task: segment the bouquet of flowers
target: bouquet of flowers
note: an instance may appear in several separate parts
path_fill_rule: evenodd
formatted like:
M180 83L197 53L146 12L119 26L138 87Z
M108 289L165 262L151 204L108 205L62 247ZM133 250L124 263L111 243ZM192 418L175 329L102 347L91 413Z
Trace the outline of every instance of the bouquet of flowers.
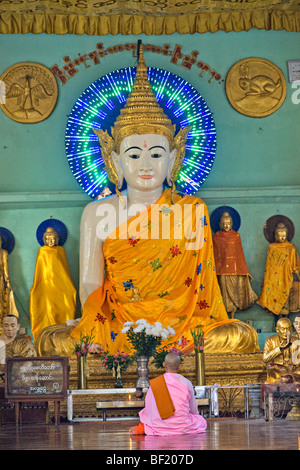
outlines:
M116 354L111 355L108 351L103 351L101 355L105 357L104 358L102 362L104 367L109 370L115 371L119 376L121 371L125 371L133 360L134 360L134 357L124 352L119 352L119 349Z
M203 353L204 349L204 343L205 339L204 336L204 332L202 328L202 325L198 325L192 330L193 329L190 330L194 341L194 348L196 353L201 352L199 353Z
M92 347L92 342L94 338L93 334L92 336L93 330L95 328L93 328L90 335L86 334L87 335L83 335L81 331L80 334L80 338L79 342L74 345L73 353L78 357L85 356L85 358L90 351Z
M163 368L163 364L166 356L167 354L172 353L177 354L180 358L182 364L183 359L181 350L175 347L165 346L165 347L157 349L154 354L153 359L153 363L157 369L159 369Z
M171 327L163 328L161 322L156 322L152 325L143 319L140 319L135 322L135 328L134 326L134 322L125 322L123 326L122 333L126 334L128 340L136 351L136 356L142 356L151 357L156 352L157 347L161 345L162 341L175 334L175 330Z

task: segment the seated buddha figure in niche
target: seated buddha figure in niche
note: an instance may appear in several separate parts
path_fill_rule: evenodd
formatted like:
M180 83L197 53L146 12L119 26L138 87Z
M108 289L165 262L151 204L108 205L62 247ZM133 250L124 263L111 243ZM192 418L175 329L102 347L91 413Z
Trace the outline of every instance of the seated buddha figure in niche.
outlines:
M292 322L285 316L280 317L278 320L276 326L276 335L272 335L266 339L263 352L263 360L266 364L267 374L267 378L266 383L300 383L300 376L299 355L300 351L299 330L300 317L296 317L294 324L297 333L292 334Z
M263 287L257 303L266 310L280 317L284 316L288 316L290 312L296 312L300 310L299 287L300 258L296 248L290 241L293 235L294 229L292 222L286 217L282 216L273 216L265 223L265 235L268 241L271 241L268 248ZM272 229L272 222L277 222L273 231ZM282 221L278 222L281 217Z
M1 368L1 364L5 364L6 358L17 357L35 357L36 353L33 342L32 342L31 338L23 334L19 334L20 325L18 317L11 314L7 314L3 319L2 326L2 334L0 334L0 367L0 371L4 371L4 366Z
M161 345L180 342L182 351L193 350L193 340L190 330L201 324L206 332L206 350L222 352L253 352L259 350L257 334L253 328L239 321L228 319L215 273L211 231L207 208L200 198L176 192L175 182L181 168L185 150L185 141L190 128L181 128L175 136L175 127L159 105L149 83L143 51L141 47L133 88L110 134L100 129L94 130L98 136L105 165L109 178L116 186L116 195L88 203L82 214L80 234L80 297L83 309L80 323L67 333L72 341L78 341L81 334L94 334L94 344L101 345L112 353L123 350L130 354L134 352L122 331L124 322L145 319L150 323L161 322L164 327L172 327L177 334ZM41 346L41 340L38 349L41 356L47 348ZM120 192L124 178L128 189ZM201 230L199 214L206 223ZM63 330L57 343L62 344ZM165 180L169 187L164 189ZM52 346L56 341L51 337Z
M234 319L234 315L237 310L245 310L251 307L256 301L258 297L253 290L250 283L252 279L248 268L243 249L240 235L237 231L233 229L233 220L229 211L236 212L231 208L227 211L223 212L219 220L219 224L220 230L213 235L213 243L215 259L216 272L226 310L230 317Z

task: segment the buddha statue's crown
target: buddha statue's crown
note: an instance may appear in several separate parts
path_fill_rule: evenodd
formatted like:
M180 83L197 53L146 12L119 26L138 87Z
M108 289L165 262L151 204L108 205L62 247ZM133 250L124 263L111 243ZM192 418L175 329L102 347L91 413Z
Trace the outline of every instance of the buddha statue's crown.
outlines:
M275 232L280 231L288 230L286 225L284 223L280 222L280 224L279 222L275 228Z
M54 235L58 236L58 235L54 228L52 227L47 227L46 231L45 231L44 235Z
M228 218L232 219L232 218L229 212L223 212L223 213L220 218L220 220L226 219Z
M93 129L98 137L106 172L111 182L115 184L117 195L120 197L118 175L112 157L112 152L119 152L121 143L124 138L136 134L153 134L165 136L169 140L170 150L176 149L176 159L171 172L172 196L172 202L175 191L175 182L181 169L183 160L185 153L185 145L190 126L183 127L175 134L176 125L173 125L171 121L158 103L149 81L143 51L143 46L139 42L138 61L135 78L132 90L128 97L125 105L122 109L111 130L111 136L106 130L98 129Z
M150 83L148 79L147 68L144 57L143 46L140 42L138 53L138 62L136 70L136 75L131 93L129 95L126 103L115 122L114 127L111 128L111 134L115 142L117 151L119 150L120 144L124 138L133 134L156 134L163 135L168 139L171 148L173 142L175 127L158 103Z

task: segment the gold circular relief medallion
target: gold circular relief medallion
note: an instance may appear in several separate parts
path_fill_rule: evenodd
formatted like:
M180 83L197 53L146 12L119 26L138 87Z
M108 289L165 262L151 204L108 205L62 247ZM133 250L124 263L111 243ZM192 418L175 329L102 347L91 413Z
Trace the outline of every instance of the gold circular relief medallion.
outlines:
M15 121L23 123L36 123L45 120L52 112L57 102L58 90L56 79L53 73L46 67L37 63L29 62L23 62L14 65L6 70L0 78L0 82L2 87L0 106L5 114L10 118Z
M282 71L273 63L265 59L259 58L246 58L233 65L229 71L226 78L226 92L228 100L234 109L242 114L252 117L264 117L269 115L278 110L284 101L286 96L286 82Z

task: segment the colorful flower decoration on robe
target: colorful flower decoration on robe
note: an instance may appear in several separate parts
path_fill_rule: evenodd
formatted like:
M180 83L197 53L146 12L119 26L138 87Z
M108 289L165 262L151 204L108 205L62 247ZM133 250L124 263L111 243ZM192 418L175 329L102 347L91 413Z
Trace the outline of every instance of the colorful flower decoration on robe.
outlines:
M134 286L132 280L128 280L130 281L123 282L123 283L125 290L126 291L134 288Z

